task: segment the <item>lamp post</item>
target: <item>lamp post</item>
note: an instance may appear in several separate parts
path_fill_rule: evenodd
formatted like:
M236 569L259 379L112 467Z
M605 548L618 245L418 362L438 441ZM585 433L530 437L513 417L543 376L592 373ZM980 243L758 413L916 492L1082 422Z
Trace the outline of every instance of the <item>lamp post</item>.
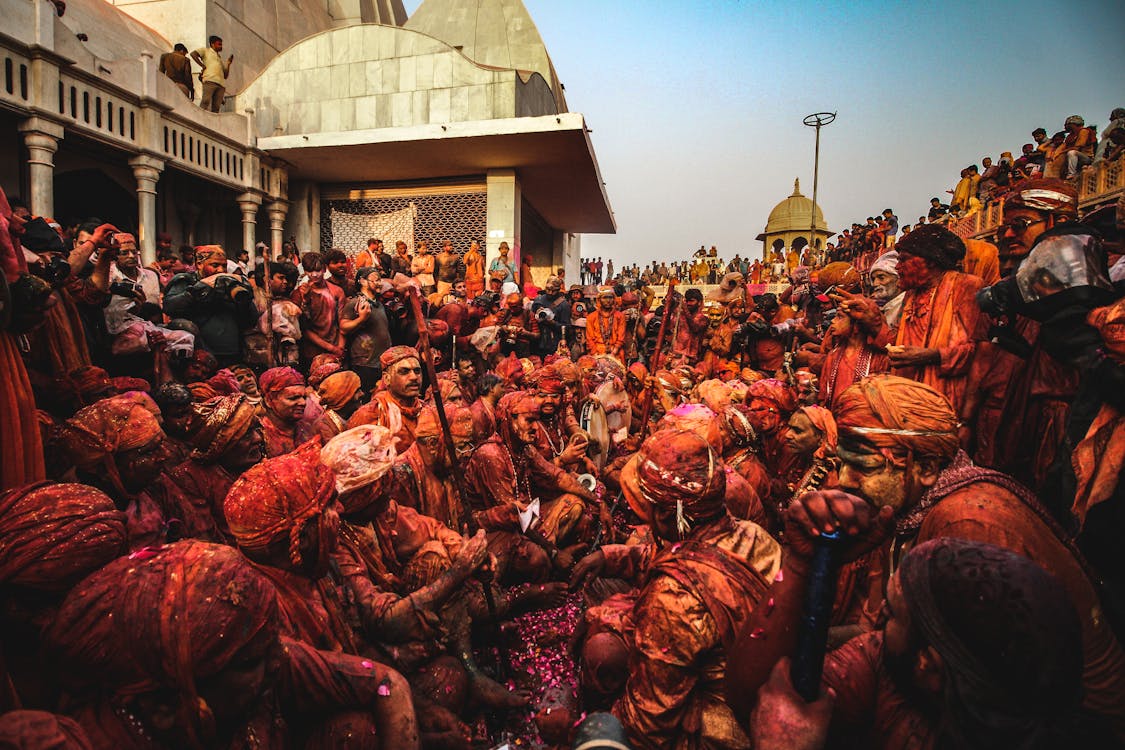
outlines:
M820 250L815 246L816 234L815 214L817 205L819 158L820 128L833 122L836 118L836 112L820 112L806 116L803 120L803 124L815 128L816 133L814 163L814 175L813 202L810 220L810 236L809 240L814 259L820 260Z

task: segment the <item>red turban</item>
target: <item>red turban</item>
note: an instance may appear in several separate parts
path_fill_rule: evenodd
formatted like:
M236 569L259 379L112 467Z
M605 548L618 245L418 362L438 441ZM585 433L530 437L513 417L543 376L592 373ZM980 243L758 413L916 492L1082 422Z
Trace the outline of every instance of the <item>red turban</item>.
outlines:
M147 393L151 392L151 386L147 380L140 378L121 376L112 379L112 385L118 392L123 393L134 391L141 391Z
M419 353L415 347L399 345L391 347L384 351L380 356L380 364L383 371L386 372L392 367L399 362L409 358L420 358Z
M70 371L67 376L74 391L84 404L92 403L97 397L105 392L114 390L114 384L104 369L94 366L86 366Z
M237 393L224 396L216 397L194 406L190 440L194 448L192 458L205 463L212 462L233 444L244 436L253 424L257 414L257 408L244 393Z
M248 470L233 484L224 501L224 512L232 534L241 549L263 553L273 542L286 538L290 546L290 559L295 564L301 564L299 545L301 530L308 521L322 513L334 496L334 477L332 471L321 463L319 439L314 439L290 453L266 460Z
M705 439L693 432L680 430L659 430L646 440L639 451L622 472L622 482L627 499L635 512L648 521L651 517L649 505L677 509L677 524L681 534L686 534L692 521L707 521L725 512L726 471L722 461Z
M106 461L113 477L117 471L112 467L114 454L145 446L163 433L157 418L160 410L148 395L140 392L133 392L104 399L82 409L64 424L61 434L61 442L71 459L79 469L88 471Z
M213 387L220 395L227 395L241 392L241 388L233 372L227 368L222 368L215 375L208 379L207 383Z
M536 381L536 384L539 391L552 394L560 394L564 393L566 389L566 385L563 379L554 367L546 367L541 370Z
M327 409L334 410L340 408L352 400L361 385L361 378L354 371L339 371L328 376L320 383L317 389L322 405Z
M115 560L80 583L68 596L46 634L47 644L76 681L109 689L122 699L159 688L178 689L185 727L203 736L214 718L196 691L196 682L218 674L240 657L248 643L276 642L278 624L277 593L273 586L238 551L223 545L187 540ZM207 746L215 737L195 736L192 745Z
M514 353L510 353L508 357L498 363L495 368L496 374L509 386L521 384L525 376L525 372L521 363Z
M776 379L762 379L749 384L747 391L747 399L756 398L770 401L778 407L779 412L785 415L791 414L797 407L797 396L793 389L783 381Z
M7 491L0 496L0 583L48 591L65 591L82 578L124 553L126 549L125 517L106 494L96 488L76 483L55 484L42 482Z
M885 455L893 460L891 450L898 449L913 451L917 455L952 460L959 449L958 420L953 408L945 397L928 386L916 381L892 375L881 374L868 377L854 384L839 395L835 403L834 414L839 431L883 449Z
M322 353L313 357L309 365L309 371L310 373L320 368L321 366L332 363L339 365L342 364L342 358L333 354Z
M22 750L92 750L93 746L83 729L76 721L67 717L39 710L13 710L0 716L0 747Z
M290 367L275 367L265 371L259 379L259 389L264 397L280 394L285 388L305 385L304 377L297 371Z
M266 407L272 409L273 402L282 394L285 389L292 387L305 387L304 377L297 371L290 367L276 367L265 371L259 378L259 389Z
M309 387L319 390L320 385L328 378L344 369L339 361L329 361L310 369L307 381Z
M193 402L200 403L221 397L222 394L208 382L196 382L188 385L191 396Z
M540 412L540 401L534 394L528 391L515 391L506 394L501 397L496 406L497 430L504 442L509 446L514 445L514 435L512 431L512 421L517 414L533 414L537 416Z

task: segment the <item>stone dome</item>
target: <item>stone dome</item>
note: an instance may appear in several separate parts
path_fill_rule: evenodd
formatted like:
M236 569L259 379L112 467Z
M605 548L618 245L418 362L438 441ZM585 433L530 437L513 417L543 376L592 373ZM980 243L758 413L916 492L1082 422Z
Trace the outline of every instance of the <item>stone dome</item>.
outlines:
M799 187L799 180L795 180L793 193L775 206L769 215L765 230L766 234L794 231L809 231L813 207L813 201L801 193ZM816 212L816 229L827 231L827 226L822 212L818 206Z

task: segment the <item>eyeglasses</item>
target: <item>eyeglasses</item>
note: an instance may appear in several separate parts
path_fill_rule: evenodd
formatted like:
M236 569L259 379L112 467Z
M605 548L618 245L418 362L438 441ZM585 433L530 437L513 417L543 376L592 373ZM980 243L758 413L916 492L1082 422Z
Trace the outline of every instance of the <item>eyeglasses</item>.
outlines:
M1014 233L1019 234L1025 232L1030 226L1046 221L1043 218L1017 217L1001 225L1000 230L1005 231L1011 230Z

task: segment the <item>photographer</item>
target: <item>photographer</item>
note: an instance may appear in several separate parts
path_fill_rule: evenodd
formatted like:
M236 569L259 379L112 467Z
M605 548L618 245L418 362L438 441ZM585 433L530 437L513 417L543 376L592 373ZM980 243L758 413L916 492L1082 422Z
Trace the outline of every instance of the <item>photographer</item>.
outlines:
M538 321L540 333L538 353L542 356L548 356L556 352L562 339L564 327L571 325L571 305L567 295L563 293L561 280L556 276L551 276L547 280L544 288L532 302L532 312Z
M214 355L222 367L239 361L241 354L241 332L254 324L258 315L250 285L241 277L226 272L227 260L225 252L219 245L204 245L196 248L195 271L178 274L170 281L165 291L164 308L168 316L188 319L200 329L200 344Z
M983 353L974 360L968 397L960 415L963 423L973 428L973 460L1004 470L1034 489L1041 486L1056 455L1058 442L1078 380L1078 373L1071 364L1057 359L1041 344L1041 323L1028 315L1016 284L1015 273L1045 231L1077 221L1078 197L1075 188L1060 179L1039 178L1023 181L1004 204L1004 224L998 229L998 249L1002 281L979 292L977 302L990 320L988 340L980 344Z
M793 320L790 308L781 306L776 296L770 292L753 297L755 305L746 322L736 333L736 339L753 360L756 369L774 374L783 367L787 343L792 337Z

